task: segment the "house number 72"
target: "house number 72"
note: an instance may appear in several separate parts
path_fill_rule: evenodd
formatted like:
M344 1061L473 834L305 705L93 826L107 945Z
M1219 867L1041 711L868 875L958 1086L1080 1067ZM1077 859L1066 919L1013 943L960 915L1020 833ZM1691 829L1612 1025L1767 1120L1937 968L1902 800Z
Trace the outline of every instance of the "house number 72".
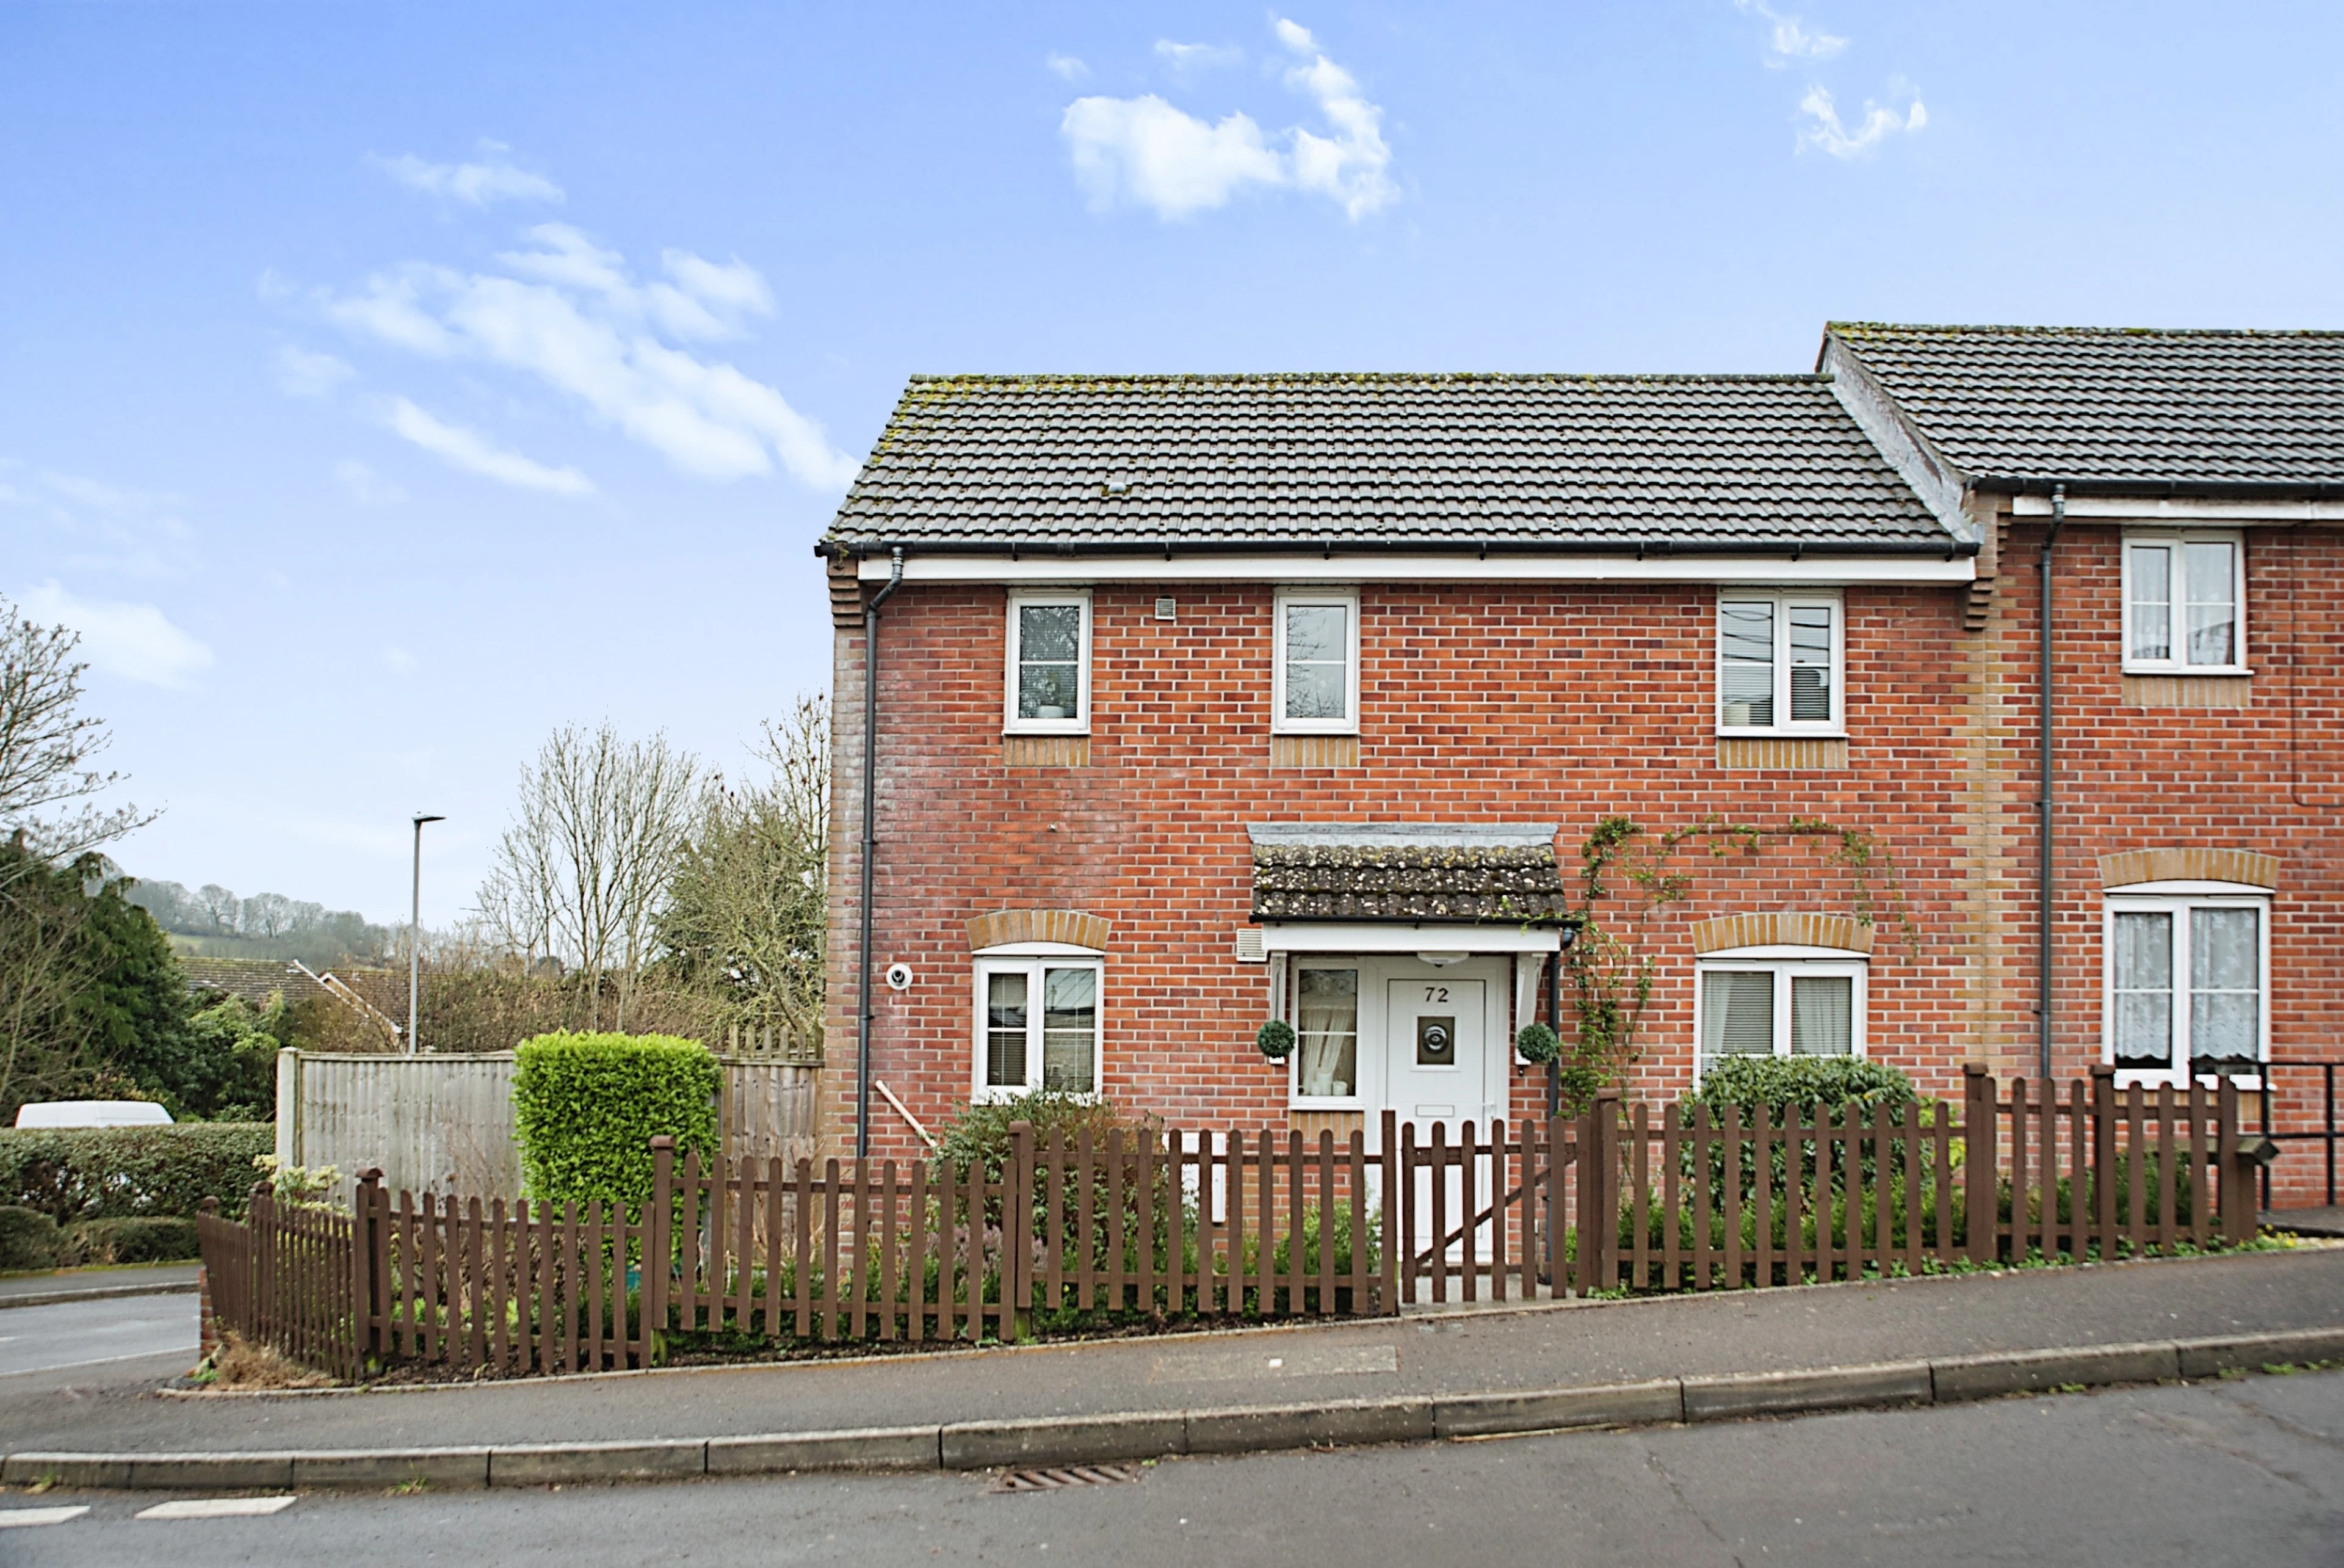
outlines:
M1429 1002L1447 1002L1450 998L1449 987L1427 986L1425 999Z

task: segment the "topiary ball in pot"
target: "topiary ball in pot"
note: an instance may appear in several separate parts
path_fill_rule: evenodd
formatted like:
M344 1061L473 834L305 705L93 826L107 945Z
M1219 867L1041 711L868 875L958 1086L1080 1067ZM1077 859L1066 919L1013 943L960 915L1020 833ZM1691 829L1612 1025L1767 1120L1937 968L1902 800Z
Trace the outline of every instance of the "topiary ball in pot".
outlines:
M1272 1061L1283 1061L1292 1053L1296 1044L1296 1034L1291 1026L1283 1020L1273 1018L1265 1022L1257 1032L1256 1044L1262 1055Z
M1518 1054L1531 1064L1543 1066L1556 1061L1561 1052L1557 1032L1548 1025L1533 1022L1518 1032L1515 1044Z

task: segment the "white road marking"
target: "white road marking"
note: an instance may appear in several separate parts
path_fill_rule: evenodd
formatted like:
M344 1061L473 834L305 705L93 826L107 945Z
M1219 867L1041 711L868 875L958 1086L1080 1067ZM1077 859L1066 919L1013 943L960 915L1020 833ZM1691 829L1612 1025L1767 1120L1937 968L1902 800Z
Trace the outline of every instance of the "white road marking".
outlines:
M277 1496L174 1500L155 1505L134 1515L137 1520L176 1520L269 1515L288 1507L298 1500L294 1494Z
M90 1504L12 1509L0 1509L0 1529L51 1525L65 1522L89 1512Z
M0 1378L45 1371L54 1371L126 1361L183 1355L186 1351L176 1350L166 1350L90 1359L39 1367L16 1369L0 1372Z

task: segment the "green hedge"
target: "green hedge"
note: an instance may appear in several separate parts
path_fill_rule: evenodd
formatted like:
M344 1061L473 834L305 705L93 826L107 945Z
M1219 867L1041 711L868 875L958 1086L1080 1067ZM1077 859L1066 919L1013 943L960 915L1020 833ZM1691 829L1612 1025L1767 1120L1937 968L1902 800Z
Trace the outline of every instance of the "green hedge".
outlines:
M713 1056L700 1043L672 1036L559 1033L536 1037L519 1045L513 1102L527 1196L540 1200L642 1202L652 1194L652 1165L648 1140L660 1134L675 1138L679 1161L692 1148L710 1157L717 1148L714 1100L721 1085L721 1070Z
M192 1216L205 1197L217 1197L226 1214L238 1217L258 1174L253 1159L274 1149L274 1127L264 1123L186 1123L174 1126L78 1129L0 1129L0 1204L35 1209L66 1226L90 1220Z
M1852 1103L1866 1108L1884 1107L1894 1118L1918 1098L1909 1079L1894 1067L1850 1057L1797 1056L1790 1057L1732 1056L1716 1060L1704 1074L1702 1085L1687 1100L1688 1119L1692 1105L1708 1104L1716 1117L1728 1106L1740 1105L1747 1121L1758 1105L1764 1104L1778 1127L1788 1106L1836 1108Z
M22 1207L0 1207L0 1270L28 1270L108 1264L139 1264L194 1260L200 1257L196 1221L181 1218L118 1219L89 1221L69 1229L61 1228L48 1215Z

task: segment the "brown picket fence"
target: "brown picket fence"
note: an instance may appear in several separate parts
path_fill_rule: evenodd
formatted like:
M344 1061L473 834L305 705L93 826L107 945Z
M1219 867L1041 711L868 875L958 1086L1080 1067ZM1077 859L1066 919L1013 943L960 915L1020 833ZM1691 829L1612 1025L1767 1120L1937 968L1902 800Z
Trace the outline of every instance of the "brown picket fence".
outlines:
M1415 1128L1385 1112L1372 1149L1363 1131L1117 1130L1042 1140L1018 1122L1002 1164L676 1157L671 1139L654 1139L652 1200L633 1207L390 1194L368 1172L349 1215L280 1204L258 1189L246 1223L201 1217L211 1308L217 1322L345 1378L394 1361L500 1375L648 1367L680 1337L715 1343L962 1342L1113 1328L1137 1321L1366 1317L1419 1305L1792 1284L2011 1260L2107 1258L2237 1243L2256 1234L2255 1174L2272 1145L2241 1135L2235 1090L2117 1088L2109 1072L2065 1086L1996 1081L1973 1068L1959 1102L1767 1112L1625 1105L1612 1090L1572 1118Z

